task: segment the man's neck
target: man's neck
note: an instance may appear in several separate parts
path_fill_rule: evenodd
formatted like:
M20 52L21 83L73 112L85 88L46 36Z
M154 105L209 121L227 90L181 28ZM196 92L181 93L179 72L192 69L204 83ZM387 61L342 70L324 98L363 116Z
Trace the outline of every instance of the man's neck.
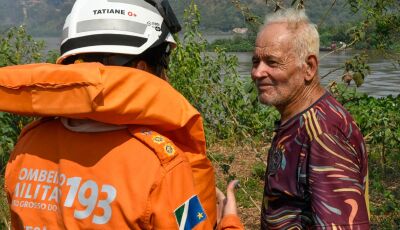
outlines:
M92 120L86 119L73 119L69 118L61 117L61 122L64 126L66 128L71 131L75 132L86 133L92 133L105 132L126 129L126 125L118 125L108 124Z
M281 116L281 124L283 124L291 118L303 111L309 107L314 103L325 93L325 89L318 84L312 84L307 87L299 94L288 104L282 106L278 106L276 107L279 112Z

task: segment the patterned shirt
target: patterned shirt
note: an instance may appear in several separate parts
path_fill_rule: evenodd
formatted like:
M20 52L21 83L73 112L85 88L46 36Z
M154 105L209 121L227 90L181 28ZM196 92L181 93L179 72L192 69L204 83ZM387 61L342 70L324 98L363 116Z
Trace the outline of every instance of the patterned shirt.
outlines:
M367 154L362 134L349 113L327 92L320 99L307 109L279 126L275 131L275 135L268 156L268 164L265 177L264 197L261 221L262 229L369 229L368 202L368 193Z

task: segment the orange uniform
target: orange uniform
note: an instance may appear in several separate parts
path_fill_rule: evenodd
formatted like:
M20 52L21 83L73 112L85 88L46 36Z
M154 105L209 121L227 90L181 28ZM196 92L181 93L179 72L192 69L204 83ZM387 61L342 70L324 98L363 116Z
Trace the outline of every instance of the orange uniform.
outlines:
M177 219L175 213L177 209L196 194L190 165L184 154L171 141L155 132L140 128L128 128L111 131L90 133L69 131L58 119L44 119L27 127L21 136L9 162L6 173L6 184L11 206L13 221L13 227L18 230L21 223L24 228L43 229L177 229ZM206 213L200 207L196 214L199 223L196 227L200 229L211 229L211 223L206 219Z
M215 181L212 166L205 154L205 141L201 118L197 111L177 92L167 83L156 77L140 70L122 67L104 66L98 63L85 63L72 65L37 64L0 68L0 110L28 115L37 115L45 118L33 123L23 131L8 164L6 172L6 187L10 203L14 228L37 229L153 229L212 229L216 221ZM98 132L69 130L63 119L56 117L64 117L72 119L89 119L105 126L103 130Z

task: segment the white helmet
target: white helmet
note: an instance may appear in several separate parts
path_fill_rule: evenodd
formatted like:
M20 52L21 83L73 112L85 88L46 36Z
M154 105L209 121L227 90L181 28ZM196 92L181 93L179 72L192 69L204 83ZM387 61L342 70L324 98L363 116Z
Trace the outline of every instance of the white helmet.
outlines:
M67 17L63 29L63 35L60 50L61 54L56 63L61 63L68 57L72 55L87 53L112 53L132 55L137 55L142 53L149 48L154 47L164 42L168 42L176 45L171 33L177 33L181 28L167 1L141 0L77 0L72 8L71 12Z

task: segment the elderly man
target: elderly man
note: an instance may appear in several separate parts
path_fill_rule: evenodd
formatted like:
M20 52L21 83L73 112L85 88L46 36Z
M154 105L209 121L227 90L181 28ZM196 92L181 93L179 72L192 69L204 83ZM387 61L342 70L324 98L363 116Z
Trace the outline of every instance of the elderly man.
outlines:
M315 26L310 23L304 11L289 9L279 11L267 19L257 38L253 59L252 78L256 83L261 103L274 106L280 112L281 118L276 127L275 134L268 156L261 221L262 229L369 229L367 178L367 154L362 134L349 113L321 86L318 73L319 53L319 36Z

